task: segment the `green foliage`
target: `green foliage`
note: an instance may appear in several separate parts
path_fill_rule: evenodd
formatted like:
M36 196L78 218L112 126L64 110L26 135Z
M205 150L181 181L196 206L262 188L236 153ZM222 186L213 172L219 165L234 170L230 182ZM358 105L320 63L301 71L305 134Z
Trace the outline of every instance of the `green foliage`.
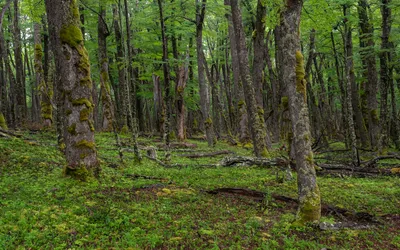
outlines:
M121 168L107 167L113 164L119 164L117 150L109 150L114 143L114 134L98 134L96 138L103 169L100 179L82 183L74 178L62 177L65 161L61 153L52 144L55 140L55 134L45 133L32 135L37 143L16 139L0 139L0 244L0 249L15 249L19 247L38 249L52 248L74 248L78 249L111 248L117 245L121 248L180 248L201 249L219 247L274 249L317 249L328 248L349 249L398 247L399 239L394 228L378 227L362 231L351 230L331 231L322 231L307 227L292 228L292 224L295 219L296 208L270 199L263 209L259 203L248 199L222 195L214 196L200 191L222 187L242 187L293 197L297 196L296 181L277 183L273 170L258 167L202 168L198 165L216 162L223 158L201 158L195 161L178 156L183 152L173 152L172 160L178 163L191 165L186 168L163 168L151 161L145 159L141 165L128 162ZM378 215L398 213L399 198L399 179L386 177L374 179L336 178L324 177L319 179L321 193L324 202L355 211L374 213ZM251 151L219 143L215 150L228 149L243 155L251 155ZM171 180L131 179L128 174L162 177ZM206 142L189 141L198 144L198 150L209 151ZM139 138L139 143L152 145L152 139ZM341 220L330 216L321 219L330 222ZM128 142L130 136L122 136L122 142ZM132 157L133 153L125 152L125 157ZM164 151L159 151L159 157L163 158Z

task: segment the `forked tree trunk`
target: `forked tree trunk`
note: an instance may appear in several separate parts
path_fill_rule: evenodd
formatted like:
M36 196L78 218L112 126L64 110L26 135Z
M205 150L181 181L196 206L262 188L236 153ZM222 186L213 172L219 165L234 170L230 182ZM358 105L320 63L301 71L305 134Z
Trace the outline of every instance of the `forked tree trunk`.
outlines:
M283 82L287 89L289 97L289 108L292 124L296 166L298 175L297 178L299 197L299 206L297 216L297 223L301 224L319 221L321 214L321 202L319 189L317 183L314 165L313 153L311 147L311 138L309 122L309 114L307 106L307 99L305 75L304 62L303 56L300 50L300 37L299 30L301 11L303 2L298 0L284 0L285 6L281 13L281 40L282 46L285 50L285 56L283 57L282 68Z
M65 146L65 154L68 164L65 169L65 174L84 180L91 174L98 175L100 170L95 144L93 120L93 110L94 104L91 96L92 90L92 81L90 75L90 63L88 54L84 44L80 25L78 5L76 0L45 0L49 29L56 66L56 77L62 96L59 97L63 106L62 122L63 126L63 135Z

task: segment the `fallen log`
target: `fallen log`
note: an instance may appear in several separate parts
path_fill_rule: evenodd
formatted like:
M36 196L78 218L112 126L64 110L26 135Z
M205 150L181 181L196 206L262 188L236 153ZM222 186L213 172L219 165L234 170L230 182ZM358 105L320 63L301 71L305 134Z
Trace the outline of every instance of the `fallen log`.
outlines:
M354 167L346 165L338 164L318 164L319 169L317 171L317 175L321 176L330 175L348 176L359 177L367 177L388 176L400 176L400 168L380 168Z
M256 166L269 167L280 166L278 167L288 166L289 162L287 160L279 158L270 159L266 158L245 157L243 156L237 156L233 157L226 157L218 164L221 166L227 167L242 166Z
M340 208L332 205L326 204L321 204L321 213L324 215L335 215L340 218L348 222L358 222L371 223L375 224L379 223L376 217L366 212L357 212L348 210L344 208ZM239 196L243 196L252 198L257 201L263 201L267 197L267 193L255 190L243 188L219 188L205 191L206 193L213 194L230 194ZM281 195L271 194L271 196L274 200L281 201L288 203L292 203L298 205L298 201L297 199ZM347 225L355 225L350 223Z
M169 179L160 177L149 176L134 174L126 174L125 176L132 179L137 179L141 178L142 179L155 180L159 180L163 181L172 182Z
M184 148L197 148L197 144L190 143L186 142L182 142L180 143L171 143L170 146L171 149ZM161 148L164 149L166 148L166 145L161 143L159 143L158 142L157 147L161 149Z
M179 157L194 158L211 157L227 154L233 154L234 152L227 150L223 150L221 151L212 152L206 153L190 154L186 154L178 155Z

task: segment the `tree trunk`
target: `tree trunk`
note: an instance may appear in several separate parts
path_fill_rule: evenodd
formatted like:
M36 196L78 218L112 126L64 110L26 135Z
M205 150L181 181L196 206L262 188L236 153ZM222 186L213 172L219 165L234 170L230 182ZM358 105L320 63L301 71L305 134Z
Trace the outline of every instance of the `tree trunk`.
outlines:
M213 122L211 117L209 108L210 104L209 92L207 84L205 80L205 74L204 63L205 59L203 55L203 27L205 15L206 4L206 0L202 0L202 2L196 0L196 48L197 52L198 74L198 78L200 93L200 102L202 117L202 122L204 125L206 132L206 137L209 148L215 144L215 137L213 127Z
M286 86L289 97L289 108L292 124L296 165L298 175L297 178L299 197L299 206L297 216L297 223L301 224L319 221L321 214L321 205L320 194L316 179L316 174L314 164L313 153L311 147L311 137L309 123L309 117L307 105L306 82L304 78L305 73L303 56L300 51L300 37L299 30L301 11L303 2L295 0L284 0L286 7L281 13L281 40L282 46L285 50L285 55L283 58L282 66L283 84Z
M363 74L367 81L365 88L364 101L366 104L366 110L364 119L367 121L371 149L376 150L378 145L379 129L378 104L377 98L378 86L378 80L374 48L375 44L374 39L374 28L369 19L367 9L368 5L368 0L359 0L358 5L359 5L358 9L359 19L361 48L360 52L363 65Z
M129 17L128 4L127 0L124 0L125 17L125 21L127 36L126 45L127 43L127 59L128 67L127 82L125 91L126 99L128 107L128 118L130 122L130 126L132 131L132 136L135 155L137 161L141 161L141 156L138 147L137 141L138 133L136 105L135 106L137 96L136 95L136 91L135 84L133 81L134 74L131 62L132 60L132 51L130 42L131 40L131 34L129 22Z
M89 57L83 42L83 37L80 28L79 12L76 0L45 0L49 29L56 66L56 79L62 94L61 98L63 106L63 136L65 144L65 153L68 164L63 173L84 180L91 174L98 175L100 170L95 144L93 120L93 110L94 104L91 96L92 88L92 81L90 75L90 64Z
M40 32L41 28L39 23L34 23L34 37L35 49L34 53L36 81L36 86L40 92L40 104L41 110L40 114L42 118L43 125L46 127L51 127L53 120L53 109L51 101L52 95L52 91L45 80L43 66L42 62L43 54L41 38Z
M16 126L19 127L25 125L27 117L27 111L26 92L24 75L24 70L22 57L21 38L20 30L19 25L19 20L20 18L19 13L18 0L14 0L14 11L13 34L13 42L15 62L16 78L16 121Z
M352 54L352 41L351 43L352 35L351 28L345 23L344 39L345 51L345 63L346 61L345 68L346 84L347 96L346 101L347 113L347 117L346 119L348 123L349 139L349 144L352 154L351 153L352 159L352 163L356 165L358 161L356 143L356 135L354 123L354 113L353 104L354 106L353 97L354 97L353 92L354 87L351 85L354 81L353 76L354 78L354 70ZM343 5L344 16L347 16L347 7Z
M106 23L105 24L106 16L106 9L104 5L100 2L100 9L98 19L98 46L100 74L101 102L102 100L103 114L102 129L109 132L113 130L114 114L113 105L111 95L111 88L109 79L109 75L107 49L107 45L106 40L109 35L110 34Z
M247 50L245 42L245 34L243 28L241 13L237 0L231 0L232 19L235 32L240 70L241 79L243 84L244 91L247 110L247 113L249 117L249 121L250 129L252 136L254 152L257 157L266 156L268 152L265 141L266 135L264 120L264 112L262 107L257 107L257 103L256 103L254 86L250 71L248 56Z
M388 97L388 93L392 79L393 78L390 74L390 44L389 40L391 29L392 19L390 6L391 0L381 0L382 28L380 62L380 69L381 81L380 85L381 97L380 117L381 131L381 136L379 146L379 151L383 152L389 145L389 130L388 105L387 101Z
M166 113L164 125L164 137L166 148L165 162L169 163L171 159L170 144L170 119L171 113L170 80L170 76L168 58L168 41L166 35L166 28L164 22L162 3L162 0L158 0L159 12L160 16L161 34L162 38L163 62L164 84L165 92L164 100Z

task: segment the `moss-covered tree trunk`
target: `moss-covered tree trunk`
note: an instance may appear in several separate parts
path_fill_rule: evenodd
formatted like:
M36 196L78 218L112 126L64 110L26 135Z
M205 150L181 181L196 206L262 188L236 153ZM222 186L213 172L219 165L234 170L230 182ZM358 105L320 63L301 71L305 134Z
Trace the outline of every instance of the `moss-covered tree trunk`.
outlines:
M164 136L165 144L167 149L165 155L165 161L169 163L171 159L170 144L170 129L171 107L170 84L170 77L168 57L168 40L166 36L166 26L165 28L162 0L158 0L159 11L160 19L161 32L162 42L162 48L163 54L162 58L163 62L163 68L164 82L165 94L164 99L166 115L165 114L164 131Z
M206 5L206 0L198 1L200 0L196 0L196 45L198 69L198 80L200 92L200 105L202 116L202 123L204 124L208 146L213 146L215 142L215 137L214 133L213 124L210 112L210 102L208 86L205 79L204 59L203 52L203 27L205 15Z
M390 38L392 20L391 9L389 6L391 4L391 0L381 0L381 6L382 22L381 26L382 30L381 40L380 65L380 73L381 77L380 88L381 95L380 110L380 114L381 136L379 144L379 149L382 153L389 145L389 122L388 99L388 94L393 77L390 74L390 61L391 57L390 52L390 45L389 36Z
M117 5L113 5L113 23L115 38L117 49L115 56L118 69L118 85L120 93L120 113L121 115L120 120L118 123L120 127L124 131L128 130L128 126L127 100L125 91L127 82L126 81L126 71L124 47L123 44L121 26L120 21L120 17Z
M48 84L45 80L43 65L42 61L43 57L43 52L41 38L41 29L39 23L34 23L34 41L35 45L34 56L34 61L36 80L36 86L38 86L40 97L40 114L44 127L51 127L53 120L53 109L51 101L52 95L52 90Z
M248 118L244 99L243 86L240 81L240 72L236 38L235 37L235 33L232 21L232 17L230 13L226 12L226 17L228 21L228 33L230 45L231 58L232 62L233 84L233 92L232 96L233 100L232 102L233 106L233 113L236 114L233 118L233 130L239 132L239 141L243 143L247 143L250 137L248 129ZM224 5L230 6L230 0L224 0Z
M360 52L363 68L363 75L366 80L366 83L364 89L364 94L361 96L363 100L362 101L365 105L364 118L368 127L368 130L371 148L376 151L378 145L379 131L378 102L377 98L378 86L378 78L376 64L376 55L374 49L375 44L374 39L374 27L368 16L368 7L369 5L368 0L359 0L358 3L359 25L360 29L360 45L361 49Z
M45 0L49 26L49 32L51 39L55 58L56 68L56 79L62 93L61 99L63 106L63 113L62 117L63 129L63 135L65 146L65 153L68 164L65 169L65 174L74 176L83 180L89 175L93 174L97 175L100 169L95 146L93 118L92 84L90 73L90 63L88 54L84 45L82 33L80 27L79 13L77 0Z
M243 85L245 99L249 123L250 130L252 137L254 152L257 157L266 156L268 152L265 140L266 136L266 131L264 121L264 112L262 107L257 107L253 79L250 72L250 68L247 51L241 13L237 0L231 0L232 20L235 33L239 64L240 74Z
M108 72L109 72L107 52L107 44L106 40L110 33L107 26L106 21L106 8L104 3L100 3L100 9L98 19L98 50L100 73L100 77L101 99L103 110L102 130L107 131L113 131L114 114L113 105L111 95L111 89Z
M16 81L15 91L16 97L16 123L17 127L20 127L26 123L27 115L27 110L26 93L23 61L22 56L21 35L19 25L19 18L20 20L18 1L20 0L14 0L14 10L13 33L13 44L15 61Z
M281 13L281 37L280 41L282 44L281 48L285 50L280 52L284 55L282 59L282 68L283 84L286 86L289 97L289 109L292 123L293 135L293 144L295 152L296 168L298 173L297 178L299 198L299 206L297 216L297 222L300 224L319 221L321 214L320 192L317 183L314 165L313 153L311 147L311 138L309 122L309 114L307 106L307 99L305 75L304 62L303 56L300 50L300 37L299 30L301 11L303 2L298 0L284 0L285 6Z

